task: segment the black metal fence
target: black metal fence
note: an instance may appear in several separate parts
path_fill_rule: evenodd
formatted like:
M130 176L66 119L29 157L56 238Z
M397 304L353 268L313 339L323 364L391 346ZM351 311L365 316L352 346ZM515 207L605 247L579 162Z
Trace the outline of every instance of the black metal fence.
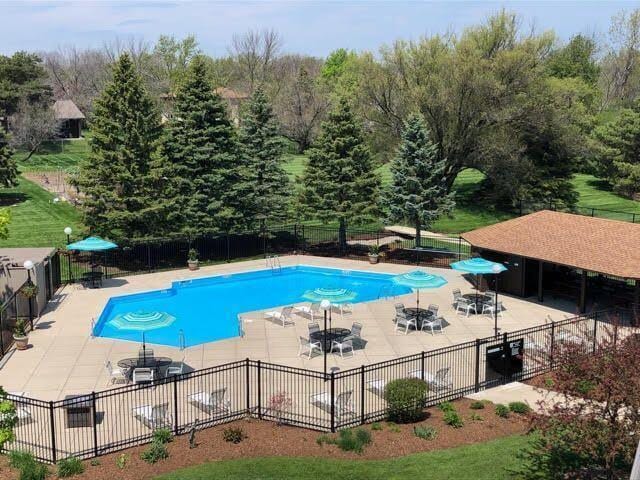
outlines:
M29 310L29 304L32 300L20 296L19 292L24 284L15 291L11 292L9 296L0 307L0 358L2 358L14 343L13 334L18 319L23 319L26 323L26 327L29 332L33 327L33 312Z
M271 254L301 253L322 256L337 256L366 260L371 246L378 245L382 254L380 258L382 262L417 264L446 267L452 262L470 256L470 245L460 238L435 235L422 237L420 248L415 248L415 239L405 238L387 231L356 229L347 230L347 245L340 245L338 238L338 228L302 225L287 225L271 228L265 232L252 232L228 234L209 234L190 238L150 239L120 242L119 248L102 252L69 252L61 249L52 261L60 283L80 281L97 263L106 278L174 269L185 268L190 248L198 250L200 263L207 264L229 262L241 259L258 258Z
M554 354L564 344L581 345L585 352L595 351L608 326L629 320L620 311L594 313L476 340L325 375L320 372L247 359L158 380L150 385L128 385L88 394L78 398L48 402L15 395L9 397L17 406L19 422L15 430L16 439L5 448L30 451L41 461L52 462L71 456L86 458L100 455L149 441L155 428L168 428L178 434L227 422L248 416L324 431L333 431L381 419L388 413L384 394L385 386L393 380L410 377L421 378L429 385L425 406L430 406L490 387L517 380L524 380L554 368Z

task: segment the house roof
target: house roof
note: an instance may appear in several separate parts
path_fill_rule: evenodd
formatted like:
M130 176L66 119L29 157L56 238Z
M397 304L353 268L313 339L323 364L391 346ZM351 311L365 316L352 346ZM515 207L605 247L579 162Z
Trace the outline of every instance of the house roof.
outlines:
M217 87L214 91L224 99L237 99L239 100L248 98L249 96L248 94L236 91L232 89L225 87Z
M85 115L80 111L73 101L68 99L66 100L58 100L55 102L53 107L55 118L59 120L80 119L84 119Z
M475 247L530 258L624 278L640 279L640 224L619 221L544 210L461 234L463 238Z

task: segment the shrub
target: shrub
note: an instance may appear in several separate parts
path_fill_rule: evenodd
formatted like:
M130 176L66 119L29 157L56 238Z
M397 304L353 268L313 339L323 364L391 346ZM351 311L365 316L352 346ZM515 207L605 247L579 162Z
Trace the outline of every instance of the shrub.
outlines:
M94 459L91 460L90 463L91 466L100 466L101 464L100 460L94 458Z
M247 438L247 437L242 428L229 427L223 430L223 438L225 441L237 444Z
M346 430L341 430L335 443L342 451L351 451L361 454L366 446L371 443L371 435L369 431L361 428L353 430L352 429Z
M325 434L324 434L317 437L316 442L318 445L322 446L325 444L330 444L334 443L332 438L329 436Z
M166 444L157 441L153 441L150 445L148 449L141 453L141 459L151 464L155 464L160 460L168 458L169 454L167 449Z
M153 442L158 442L164 444L172 442L172 431L166 428L161 428L163 429L158 429L153 432L152 439Z
M481 401L474 401L470 404L470 408L476 410L484 409L485 407L485 403Z
M80 474L84 472L84 466L82 462L77 458L73 457L69 457L59 461L57 464L57 473L58 477L63 478L71 476Z
M454 410L450 410L445 412L443 419L446 424L455 428L461 428L464 424L463 420L458 413Z
M19 471L19 480L44 480L48 473L48 470L46 466L36 461L32 454L25 452L20 452L14 451L9 454L9 465Z
M119 455L116 460L116 465L119 469L123 469L126 468L127 462L128 464L129 456L128 455L123 453L124 454Z
M427 440L434 440L437 436L437 431L434 427L426 426L415 426L413 431L415 436L422 439Z
M553 388L555 384L554 380L550 377L546 377L544 380L544 384L548 389L552 389Z
M383 426L381 423L376 422L372 424L371 425L371 430L374 431L381 431L383 430Z
M384 397L388 404L387 413L390 420L399 423L411 423L423 419L423 411L426 393L427 393L427 384L421 379L400 379L394 380L388 383L384 391Z
M531 411L531 407L527 404L523 402L518 401L516 402L512 402L508 404L508 407L510 411L515 413L518 414L527 414Z
M399 433L401 432L401 428L396 424L392 422L388 422L387 424L388 428L389 431L395 433Z
M483 421L484 419L482 416L474 412L470 416L470 420L475 421Z
M448 402L442 402L442 403L438 405L438 408L445 413L449 411L455 411L455 407L453 404L453 403L446 401Z
M495 407L495 412L497 416L504 418L508 418L510 415L510 411L508 407L502 404L497 404Z

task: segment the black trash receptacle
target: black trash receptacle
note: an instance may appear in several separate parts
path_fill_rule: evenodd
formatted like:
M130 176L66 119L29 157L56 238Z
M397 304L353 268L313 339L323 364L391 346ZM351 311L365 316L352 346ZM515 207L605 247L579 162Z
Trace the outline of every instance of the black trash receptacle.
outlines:
M518 339L488 346L486 349L486 380L495 380L500 378L506 381L512 377L521 373L523 369L523 359L522 355L523 351L524 339Z

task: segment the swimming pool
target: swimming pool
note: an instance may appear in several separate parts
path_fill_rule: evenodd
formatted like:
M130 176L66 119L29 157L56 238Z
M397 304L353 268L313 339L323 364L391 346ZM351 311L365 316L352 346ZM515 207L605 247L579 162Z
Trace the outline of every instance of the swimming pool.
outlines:
M182 337L186 347L240 335L238 315L242 313L287 305L307 301L302 297L306 291L318 288L345 288L358 293L352 304L374 300L386 295L399 295L411 292L409 288L396 285L391 280L394 275L388 274L307 266L282 267L279 271L262 270L173 282L171 288L110 298L94 327L94 335L104 337L141 342L143 332L122 328L120 320L125 313L136 313L143 317L151 312L162 312L173 318L169 325L144 332L145 342L180 347Z

